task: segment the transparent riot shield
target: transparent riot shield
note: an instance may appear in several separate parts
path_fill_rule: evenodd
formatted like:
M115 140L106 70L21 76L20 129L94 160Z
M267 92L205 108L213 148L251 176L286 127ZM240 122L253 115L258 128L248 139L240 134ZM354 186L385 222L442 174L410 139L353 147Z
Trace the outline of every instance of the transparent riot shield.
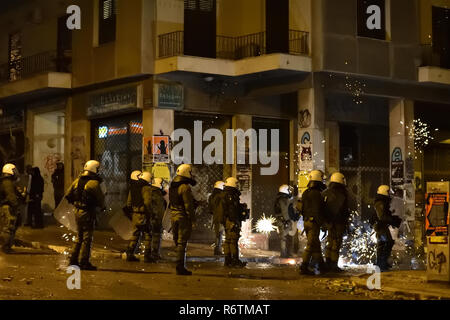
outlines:
M167 207L163 217L162 223L164 231L165 230L169 233L171 230L171 215L169 207Z
M113 203L112 207L107 209L107 215L109 219L109 224L113 229L122 239L126 240L130 240L132 236L133 230L132 222L125 214L122 209L117 203Z
M58 206L55 210L54 212L54 216L57 221L63 225L68 229L73 232L77 232L77 227L75 218L75 214L76 208L67 201L67 199L63 198Z

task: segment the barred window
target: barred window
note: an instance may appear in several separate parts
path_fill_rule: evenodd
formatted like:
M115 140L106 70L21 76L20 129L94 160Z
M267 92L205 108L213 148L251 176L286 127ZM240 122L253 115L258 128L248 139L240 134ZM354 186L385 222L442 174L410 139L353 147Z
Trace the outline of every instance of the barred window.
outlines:
M99 44L103 44L115 41L116 35L116 20L117 0L99 0Z
M202 11L210 12L214 10L214 0L184 0L185 10Z

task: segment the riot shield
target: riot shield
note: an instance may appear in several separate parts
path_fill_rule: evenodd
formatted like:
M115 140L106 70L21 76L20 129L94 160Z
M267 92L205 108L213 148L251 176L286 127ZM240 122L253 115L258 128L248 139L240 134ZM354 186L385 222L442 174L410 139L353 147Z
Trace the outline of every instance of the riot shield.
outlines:
M58 206L54 211L54 216L57 221L63 225L68 229L73 232L77 232L77 226L76 222L75 215L76 208L68 202L66 198L63 198Z
M109 224L113 229L122 239L126 240L130 240L132 236L133 232L133 226L131 220L126 216L121 207L116 204L109 208L107 214L109 217Z
M169 233L171 229L171 213L168 205L164 214L162 222L163 228L165 230Z

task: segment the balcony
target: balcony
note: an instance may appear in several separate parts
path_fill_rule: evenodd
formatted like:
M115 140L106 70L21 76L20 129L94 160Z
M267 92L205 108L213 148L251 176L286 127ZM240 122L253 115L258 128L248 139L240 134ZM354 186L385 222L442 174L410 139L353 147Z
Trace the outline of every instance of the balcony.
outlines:
M422 45L421 49L422 55L422 62L419 68L418 78L419 82L424 82L444 84L450 85L450 59L445 59L441 54L437 53L431 45Z
M156 73L158 74L175 71L184 71L220 74L230 76L235 76L277 69L290 69L309 72L311 71L311 60L309 56L309 33L303 31L289 30L289 52L281 53L266 54L266 32L261 32L237 37L219 36L216 37L216 59L190 56L185 54L184 45L184 31L178 31L160 35L158 38L158 59L156 63Z
M49 51L26 57L19 60L6 64L0 65L0 99L4 99L10 97L42 90L47 89L71 89L71 53L67 52L58 55L56 51Z
M216 41L216 58L230 60L238 60L247 58L260 56L266 54L266 32L261 32L237 37L217 36ZM159 51L158 58L164 58L184 55L184 31L177 31L158 36ZM289 54L294 55L309 55L308 44L309 33L303 31L289 30Z

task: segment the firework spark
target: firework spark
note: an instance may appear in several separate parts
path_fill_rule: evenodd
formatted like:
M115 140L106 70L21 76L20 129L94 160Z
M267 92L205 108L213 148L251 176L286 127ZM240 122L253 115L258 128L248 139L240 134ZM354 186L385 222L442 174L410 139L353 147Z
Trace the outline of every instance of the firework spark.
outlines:
M267 218L264 214L263 217L257 221L255 229L257 232L262 233L268 234L273 231L277 231L278 233L278 228L279 227L275 226L276 220L277 219L271 216Z

